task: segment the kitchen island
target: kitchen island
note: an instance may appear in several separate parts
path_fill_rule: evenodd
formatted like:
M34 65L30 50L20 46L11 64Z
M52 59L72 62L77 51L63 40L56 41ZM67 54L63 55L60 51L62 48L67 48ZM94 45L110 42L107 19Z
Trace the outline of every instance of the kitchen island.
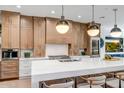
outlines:
M39 82L42 81L58 79L72 77L74 77L86 75L102 73L107 72L117 71L124 70L124 60L122 57L120 60L116 61L105 61L102 59L98 58L94 58L86 57L87 58L83 58L79 61L71 62L60 62L57 60L33 60L32 62L31 73L31 77L32 87L37 88L39 87Z

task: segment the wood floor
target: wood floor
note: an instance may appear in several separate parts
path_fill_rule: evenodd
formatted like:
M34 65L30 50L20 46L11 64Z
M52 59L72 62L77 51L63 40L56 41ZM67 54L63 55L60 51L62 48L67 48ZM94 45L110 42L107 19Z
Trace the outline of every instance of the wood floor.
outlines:
M31 88L31 79L20 79L18 80L12 80L4 81L0 81L0 88Z

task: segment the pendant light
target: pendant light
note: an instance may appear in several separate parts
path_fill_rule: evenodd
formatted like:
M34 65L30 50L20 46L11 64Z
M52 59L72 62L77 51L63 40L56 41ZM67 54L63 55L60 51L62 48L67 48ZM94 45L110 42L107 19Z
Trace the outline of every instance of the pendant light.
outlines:
M113 9L113 10L115 14L115 22L114 29L113 27L110 33L111 36L114 37L120 37L122 33L121 29L117 27L116 20L116 13L117 9Z
M56 27L57 32L59 32L61 34L66 34L64 33L68 32L69 28L69 24L68 23L65 19L64 14L64 8L62 4L62 14L61 19L57 22Z
M88 33L89 36L97 36L99 33L99 28L97 24L95 23L94 18L94 5L92 5L92 21L89 26L88 29L87 33Z

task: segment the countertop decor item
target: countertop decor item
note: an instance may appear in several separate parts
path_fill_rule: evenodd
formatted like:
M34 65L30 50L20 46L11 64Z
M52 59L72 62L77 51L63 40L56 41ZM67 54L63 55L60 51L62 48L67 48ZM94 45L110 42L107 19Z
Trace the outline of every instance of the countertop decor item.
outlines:
M94 18L94 5L92 5L92 21L89 26L88 29L87 33L88 33L89 36L97 36L99 33L99 26L95 23Z
M31 55L30 52L25 52L24 55L25 58L30 58Z
M121 29L117 27L116 18L116 13L117 9L113 9L113 10L115 14L115 22L114 29L113 27L110 33L111 36L114 37L120 37L122 33Z
M114 58L110 59L102 59L108 62L109 61L116 61L116 62L120 60L119 58Z
M117 61L121 59L112 57L111 56L106 54L104 59L102 60L109 61Z
M57 22L56 26L57 32L59 32L61 34L66 34L64 33L68 32L69 28L69 24L68 23L65 19L64 14L64 8L62 4L62 14L61 19Z

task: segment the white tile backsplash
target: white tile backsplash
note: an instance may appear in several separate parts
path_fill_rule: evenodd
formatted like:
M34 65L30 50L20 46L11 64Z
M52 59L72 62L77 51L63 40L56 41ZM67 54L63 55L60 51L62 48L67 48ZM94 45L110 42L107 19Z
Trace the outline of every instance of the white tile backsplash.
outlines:
M68 55L68 44L46 44L46 56L53 55Z
M32 58L33 56L33 50L21 50L21 58L24 58L24 53L26 52L30 52Z

